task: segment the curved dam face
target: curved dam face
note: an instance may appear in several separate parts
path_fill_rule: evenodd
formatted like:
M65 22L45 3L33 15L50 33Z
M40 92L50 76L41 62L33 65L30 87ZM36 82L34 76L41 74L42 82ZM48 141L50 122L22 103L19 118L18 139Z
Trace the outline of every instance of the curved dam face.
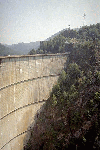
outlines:
M40 55L14 56L0 57L0 149L5 150L22 150L23 148L23 142L26 135L28 131L30 124L34 121L34 117L39 110L40 110L46 99L48 99L50 93L54 84L56 83L62 69L63 69L69 54L67 53L65 54L56 54Z

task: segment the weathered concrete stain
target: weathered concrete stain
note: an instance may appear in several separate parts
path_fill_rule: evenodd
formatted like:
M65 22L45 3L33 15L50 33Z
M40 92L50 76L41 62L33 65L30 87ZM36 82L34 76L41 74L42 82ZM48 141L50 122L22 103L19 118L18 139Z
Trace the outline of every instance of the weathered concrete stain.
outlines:
M50 55L45 55L23 56L18 56L0 57L0 148L4 150L22 150L23 146L23 140L28 130L28 128L33 121L35 115L45 102L46 99L48 98L54 84L56 83L60 73L62 69L63 68L68 56L68 54L54 54Z

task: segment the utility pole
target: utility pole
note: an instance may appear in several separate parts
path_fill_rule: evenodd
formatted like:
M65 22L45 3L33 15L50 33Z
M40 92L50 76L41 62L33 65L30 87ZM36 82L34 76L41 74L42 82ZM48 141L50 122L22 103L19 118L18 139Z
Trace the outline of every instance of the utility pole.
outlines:
M69 27L70 30L70 25L68 25Z
M68 31L69 29L69 35L68 35L70 38L70 25L67 26L69 26Z
M84 17L83 23L83 27L85 24L85 20L86 14L84 12L83 19Z

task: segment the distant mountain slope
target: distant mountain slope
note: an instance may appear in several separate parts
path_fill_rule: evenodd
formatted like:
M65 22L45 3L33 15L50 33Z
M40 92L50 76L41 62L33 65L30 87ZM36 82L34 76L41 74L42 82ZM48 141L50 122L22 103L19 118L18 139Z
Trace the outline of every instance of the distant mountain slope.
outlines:
M13 55L15 54L15 51L10 48L7 47L0 43L0 56Z
M40 45L40 41L35 41L37 42L23 43L24 42L21 43L9 45L7 45L5 46L12 49L19 55L24 55L28 54L30 50L34 48L34 49L38 49Z

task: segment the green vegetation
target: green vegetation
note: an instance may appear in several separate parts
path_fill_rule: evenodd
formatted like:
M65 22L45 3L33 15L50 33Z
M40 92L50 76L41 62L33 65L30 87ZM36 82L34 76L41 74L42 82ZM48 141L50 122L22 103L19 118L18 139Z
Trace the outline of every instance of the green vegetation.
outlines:
M43 42L42 45L44 47L40 48L45 52L46 51L50 53L53 52L63 52L70 51L69 62L66 63L66 68L62 72L59 78L57 84L53 88L49 98L45 104L37 119L33 128L32 129L30 138L25 148L23 149L28 150L64 150L68 149L68 150L72 149L83 150L86 148L100 150L100 66L99 62L100 56L100 51L99 53L100 45L100 24L95 24L97 25L92 25L88 27L83 27L78 31L71 30L67 30L62 33L56 37L49 41ZM49 42L57 43L58 41L57 47L53 45L55 48L48 48L50 46ZM69 43L65 42L67 37L67 42ZM47 46L47 48L43 48Z
M83 47L83 50L87 45L89 49L90 48L94 46L99 49L100 47L100 23L95 24L97 25L84 26L77 31L69 28L69 29L64 30L61 32L56 36L52 38L48 41L44 41L40 42L40 46L36 52L37 53L39 54L44 53L61 53L69 51L71 51L73 48L74 46L74 49L81 48ZM32 56L32 53L31 54Z

